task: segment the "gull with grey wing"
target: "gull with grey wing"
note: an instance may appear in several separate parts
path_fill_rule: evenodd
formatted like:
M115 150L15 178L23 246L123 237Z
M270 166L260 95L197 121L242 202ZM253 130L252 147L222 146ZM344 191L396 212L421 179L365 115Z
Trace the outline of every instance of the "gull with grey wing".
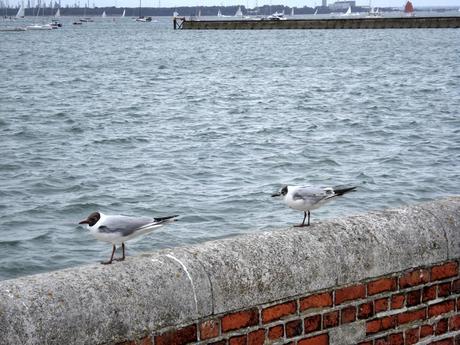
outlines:
M356 187L347 187L343 188L339 187L329 187L305 186L283 186L279 192L272 194L272 197L282 197L287 206L293 209L304 211L304 217L302 223L296 226L302 227L310 225L310 211L318 208L335 197L348 193L356 189ZM308 220L307 224L304 223L308 214Z
M106 215L100 212L92 212L86 219L79 222L79 224L87 224L91 234L99 240L106 242L112 243L113 247L110 260L101 263L106 264L111 264L113 260L122 261L125 259L125 246L124 242L133 238L149 233L155 229L173 221L175 221L176 215L158 218L144 217L131 217L119 215ZM120 244L122 245L122 258L113 259L116 248L116 246Z

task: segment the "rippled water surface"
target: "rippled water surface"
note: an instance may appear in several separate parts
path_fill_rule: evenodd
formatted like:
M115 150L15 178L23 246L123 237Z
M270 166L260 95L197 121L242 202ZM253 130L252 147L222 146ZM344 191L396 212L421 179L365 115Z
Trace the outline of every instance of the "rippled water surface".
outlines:
M64 18L64 28L50 32L0 32L0 137L0 279L4 279L107 259L111 245L95 241L87 231L76 223L93 211L131 215L181 215L180 221L127 245L129 255L243 233L266 231L301 222L302 213L287 208L269 197L282 184L357 184L359 190L312 214L312 221L402 205L459 193L460 161L460 30L449 30L225 31L173 31L170 20L156 23L136 23L129 19L89 23L76 27Z

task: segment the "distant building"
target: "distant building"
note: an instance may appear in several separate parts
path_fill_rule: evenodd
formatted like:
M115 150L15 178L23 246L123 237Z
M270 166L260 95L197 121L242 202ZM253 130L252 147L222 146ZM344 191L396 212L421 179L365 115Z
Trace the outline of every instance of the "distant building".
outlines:
M332 10L345 10L349 8L350 7L355 7L356 5L356 1L337 1L328 7Z
M322 5L323 7L327 7L327 0L322 0Z

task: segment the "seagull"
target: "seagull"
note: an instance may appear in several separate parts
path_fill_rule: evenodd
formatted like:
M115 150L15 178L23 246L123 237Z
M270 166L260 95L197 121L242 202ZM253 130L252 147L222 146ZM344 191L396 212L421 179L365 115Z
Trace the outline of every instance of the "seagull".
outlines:
M100 263L105 264L111 264L113 260L120 261L125 260L125 246L124 242L138 236L146 234L163 225L170 222L175 221L176 215L158 218L142 217L131 217L119 215L106 215L100 212L93 212L85 219L79 222L79 224L87 224L90 233L96 237L99 240L112 243L113 248L110 260ZM120 244L122 245L122 258L113 259L116 248L116 246Z
M304 217L302 223L295 226L301 227L310 225L310 211L318 208L330 200L336 197L352 191L356 189L356 187L348 187L344 188L338 187L331 187L303 186L283 186L280 191L271 195L273 197L277 197L282 196L283 200L290 208L302 211L304 211ZM308 214L308 220L307 224L304 223Z

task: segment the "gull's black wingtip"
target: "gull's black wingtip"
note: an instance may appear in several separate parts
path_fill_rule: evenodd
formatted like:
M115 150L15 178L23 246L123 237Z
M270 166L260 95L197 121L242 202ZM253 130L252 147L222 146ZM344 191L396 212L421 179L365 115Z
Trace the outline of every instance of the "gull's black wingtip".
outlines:
M342 195L343 195L349 192L356 190L357 186L352 186L354 187L335 187L334 189L334 193L339 196Z
M175 218L179 216L180 215L171 215L173 216L160 217L154 218L156 222L157 221L160 222L169 220L176 221L178 220L173 218Z

